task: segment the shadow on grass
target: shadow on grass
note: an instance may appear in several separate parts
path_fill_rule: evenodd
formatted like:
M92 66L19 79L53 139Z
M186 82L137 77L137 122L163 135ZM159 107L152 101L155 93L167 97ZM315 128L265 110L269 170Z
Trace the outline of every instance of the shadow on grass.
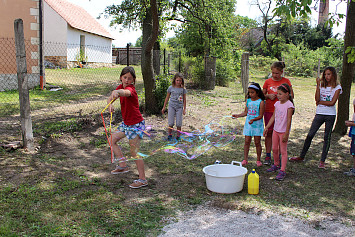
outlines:
M19 152L10 153L0 150L0 175L2 182L0 192L1 200L0 210L3 221L0 230L0 234L5 235L9 233L29 233L33 235L106 235L145 236L159 229L164 223L164 216L173 215L174 208L184 209L210 201L213 206L229 209L256 210L269 210L285 214L290 214L310 220L329 215L342 220L354 220L355 215L354 204L355 179L342 175L351 165L351 157L348 153L349 147L349 138L332 135L332 143L327 160L327 167L324 171L317 168L323 141L322 127L315 137L306 158L306 163L287 163L287 177L283 182L274 181L275 173L267 173L265 165L256 169L255 147L252 143L250 150L250 161L247 167L249 171L254 168L260 176L260 194L255 196L247 194L247 178L245 178L244 188L241 192L233 194L218 194L207 190L202 169L218 159L225 163L243 160L244 136L239 136L229 145L221 149L213 148L196 159L188 160L176 155L160 152L145 159L149 187L133 191L127 186L137 177L134 162L130 162L131 172L120 175L111 175L110 150L106 144L106 137L99 116L91 120L78 120L79 126L74 126L72 130L65 130L62 126L49 133L58 135L46 137L41 143L40 150L34 154ZM293 128L288 146L289 156L299 155L309 127L303 129ZM69 120L69 116L64 113L56 116L57 121ZM37 122L41 124L50 119ZM159 133L165 133L160 128ZM120 122L118 117L115 122Z

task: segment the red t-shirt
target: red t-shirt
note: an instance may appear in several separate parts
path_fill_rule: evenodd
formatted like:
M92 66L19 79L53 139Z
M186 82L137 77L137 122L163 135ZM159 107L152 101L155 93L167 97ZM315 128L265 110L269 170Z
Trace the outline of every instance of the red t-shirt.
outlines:
M277 94L277 89L280 85L285 83L289 85L292 89L291 84L291 83L289 79L282 77L280 81L275 81L271 78L267 79L264 84L262 88L267 90L267 94ZM275 107L274 109L274 105L278 100L276 97L274 100L266 99L265 112L272 112L273 114Z
M125 89L121 83L116 89L116 90L121 89L129 90L131 92L131 96L127 97L120 97L121 111L124 123L127 125L133 125L143 121L143 118L139 110L139 105L137 92L136 91L134 85L128 85Z

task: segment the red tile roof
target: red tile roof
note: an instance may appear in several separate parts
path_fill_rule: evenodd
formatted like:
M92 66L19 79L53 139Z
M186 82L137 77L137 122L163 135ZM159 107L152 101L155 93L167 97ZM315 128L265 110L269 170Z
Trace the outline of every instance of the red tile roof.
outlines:
M109 38L114 39L110 33L102 26L98 23L94 17L93 17L87 12L82 8L65 0L45 0L49 6L61 16L71 27L87 32L95 34Z

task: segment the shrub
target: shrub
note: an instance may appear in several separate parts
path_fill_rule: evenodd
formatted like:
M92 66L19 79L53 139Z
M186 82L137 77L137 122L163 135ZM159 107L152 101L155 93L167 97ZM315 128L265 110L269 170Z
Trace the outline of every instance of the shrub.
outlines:
M166 98L167 90L171 84L172 78L172 76L167 74L162 74L157 77L156 82L154 93L157 103L159 110L161 110L164 104L165 98Z
M252 56L249 57L249 63L250 73L252 74L261 73L265 76L266 80L271 71L270 67L273 62L278 61L276 60L278 59L269 57L252 55Z
M203 84L205 79L204 66L204 62L203 58L199 57L197 58L195 58L194 63L192 66L191 71L192 75L191 80L195 86L200 87L200 89Z
M228 86L228 83L235 80L236 76L236 72L233 67L233 64L227 61L223 61L222 59L217 59L216 64L216 85L219 86Z

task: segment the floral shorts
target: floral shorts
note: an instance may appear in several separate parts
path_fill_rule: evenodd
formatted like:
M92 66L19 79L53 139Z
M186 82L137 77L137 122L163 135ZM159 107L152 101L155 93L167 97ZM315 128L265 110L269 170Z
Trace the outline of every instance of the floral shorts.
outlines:
M145 126L145 120L144 120L139 123L132 125L127 125L123 122L118 126L117 131L120 132L124 132L126 136L129 140L134 139L137 135L142 139L144 134Z

